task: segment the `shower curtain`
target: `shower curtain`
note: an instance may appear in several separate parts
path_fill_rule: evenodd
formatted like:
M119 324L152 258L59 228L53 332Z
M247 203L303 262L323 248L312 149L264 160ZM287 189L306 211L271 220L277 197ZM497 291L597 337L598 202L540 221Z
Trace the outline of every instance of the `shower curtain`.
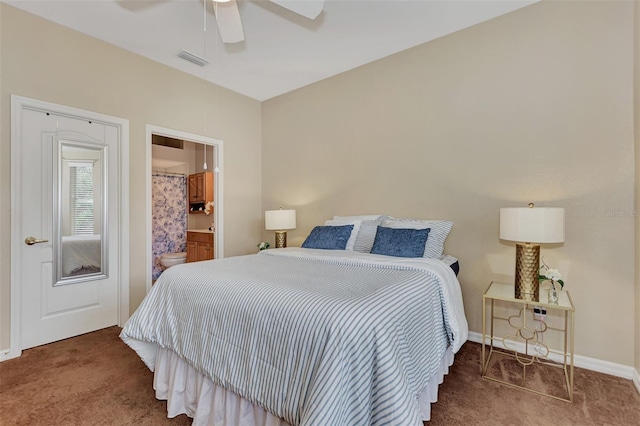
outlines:
M152 261L152 279L156 281L163 269L158 260L162 254L182 252L186 251L187 213L187 195L186 176L158 173L153 173L152 178L152 246L153 250Z

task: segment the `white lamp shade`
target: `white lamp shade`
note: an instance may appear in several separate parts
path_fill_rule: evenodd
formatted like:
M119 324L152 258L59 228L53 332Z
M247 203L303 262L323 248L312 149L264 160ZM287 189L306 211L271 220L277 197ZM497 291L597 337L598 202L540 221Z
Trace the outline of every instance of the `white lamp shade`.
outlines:
M296 228L296 210L281 210L275 210L265 211L265 230L287 230Z
M534 243L557 243L564 242L564 219L565 215L564 208L557 208L516 207L512 208L500 208L500 239L512 241Z

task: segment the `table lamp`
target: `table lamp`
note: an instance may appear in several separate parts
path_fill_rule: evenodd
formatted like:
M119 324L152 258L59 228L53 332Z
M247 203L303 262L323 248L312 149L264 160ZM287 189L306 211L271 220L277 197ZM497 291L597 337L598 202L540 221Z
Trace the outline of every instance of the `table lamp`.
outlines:
M296 228L296 210L284 210L280 209L278 210L273 210L265 211L265 226L266 230L275 230L275 236L276 248L282 248L286 247L286 230L292 229Z
M527 207L500 208L500 239L516 242L515 283L515 298L535 301L539 301L539 291L540 243L559 243L564 242L564 208L555 208L549 207L535 208L533 202Z

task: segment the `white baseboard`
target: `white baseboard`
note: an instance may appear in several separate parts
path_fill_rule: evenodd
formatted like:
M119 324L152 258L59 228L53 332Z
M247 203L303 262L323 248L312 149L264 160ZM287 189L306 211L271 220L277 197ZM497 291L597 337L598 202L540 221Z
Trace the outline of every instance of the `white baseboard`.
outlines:
M13 356L11 356L11 351L8 349L3 349L5 350L0 350L0 362L8 360L13 358Z
M633 381L640 392L640 377L637 370L633 367L593 358L574 354L574 366L594 371L619 377ZM469 340L478 343L482 343L482 333L469 331ZM562 356L558 354L551 354L548 358L556 362L563 362ZM524 343L520 343L514 348L524 353ZM494 340L494 346L505 349L501 342Z

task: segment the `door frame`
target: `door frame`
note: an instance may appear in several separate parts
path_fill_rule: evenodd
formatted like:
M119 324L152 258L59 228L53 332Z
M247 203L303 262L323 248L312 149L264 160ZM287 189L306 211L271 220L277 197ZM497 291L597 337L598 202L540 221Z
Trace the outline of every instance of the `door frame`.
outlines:
M224 168L223 141L218 139L189 133L173 129L150 125L146 125L146 171L145 175L146 183L145 221L146 225L146 292L150 292L152 285L152 264L153 260L152 239L152 135L158 135L214 147L215 152L213 169L218 168L214 181L214 220L216 224L216 231L214 235L214 248L215 258L224 258L224 213L223 174Z
M9 353L4 359L14 358L21 355L21 309L22 295L20 266L22 259L20 247L24 243L19 232L22 226L21 205L22 182L21 177L22 169L21 162L23 154L21 140L22 136L21 127L23 116L22 112L26 109L41 111L77 119L88 120L114 126L119 129L118 135L119 151L117 168L119 175L119 223L121 224L118 237L119 267L115 274L118 279L118 326L122 327L129 317L129 169L129 121L121 118L15 95L11 95L11 262L11 328Z

